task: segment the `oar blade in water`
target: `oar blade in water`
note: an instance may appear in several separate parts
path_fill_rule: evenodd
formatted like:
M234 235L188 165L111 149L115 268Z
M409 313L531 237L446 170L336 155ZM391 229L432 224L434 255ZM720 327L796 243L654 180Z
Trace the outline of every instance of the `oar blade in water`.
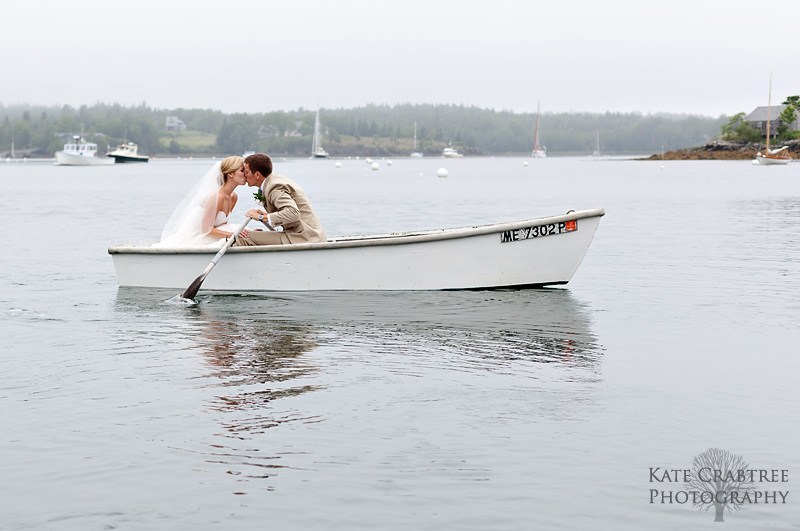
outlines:
M236 238L247 225L250 221L250 218L246 218L237 228L233 234L215 256L202 274L194 280L182 295L182 298L187 299L194 299L202 284L205 278L227 251L230 246L234 243Z
M203 282L206 275L207 274L203 273L194 280L180 297L187 299L194 299L198 292Z

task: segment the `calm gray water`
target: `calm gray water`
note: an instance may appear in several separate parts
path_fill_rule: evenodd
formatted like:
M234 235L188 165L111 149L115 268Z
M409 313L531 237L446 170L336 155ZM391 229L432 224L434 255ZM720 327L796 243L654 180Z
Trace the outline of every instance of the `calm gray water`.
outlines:
M651 489L681 491L682 485L652 483L649 468L688 469L694 457L714 446L742 456L753 468L789 470L788 483L755 485L760 490L790 492L784 504L757 504L724 516L729 529L800 529L798 359L800 299L800 164L756 168L748 162L650 162L556 158L542 160L467 158L380 161L382 169L373 172L363 161L279 161L275 170L299 181L308 192L329 235L452 227L560 214L572 209L603 207L607 210L583 264L567 287L555 289L493 292L200 294L197 307L168 304L172 291L117 288L109 245L157 239L169 213L212 161L164 161L102 168L68 168L44 164L0 163L0 205L6 229L0 264L1 419L0 529L108 529L371 529L686 529L712 525L714 517L687 504L651 503ZM252 206L250 189L241 189L237 215ZM448 178L436 178L439 166L449 169Z

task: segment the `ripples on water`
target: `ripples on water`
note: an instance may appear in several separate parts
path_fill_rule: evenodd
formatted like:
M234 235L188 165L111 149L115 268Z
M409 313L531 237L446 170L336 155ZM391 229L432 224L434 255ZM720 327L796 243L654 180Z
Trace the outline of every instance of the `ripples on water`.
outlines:
M590 332L586 313L567 290L544 290L523 292L429 293L352 293L258 295L203 295L197 307L182 308L181 322L170 339L201 355L206 368L192 379L206 396L204 407L222 428L203 451L229 464L221 455L246 460L241 442L264 436L268 430L288 423L303 424L342 422L303 408L286 407L299 401L283 399L315 394L337 397L340 393L361 395L373 407L386 406L387 395L398 393L400 402L423 404L429 401L456 400L453 396L443 396L440 388L456 388L466 401L474 398L470 389L497 375L509 386L503 393L518 401L520 393L544 393L572 381L580 394L581 385L598 379L602 350ZM134 317L152 310L153 300L168 295L155 292L151 298L142 298L142 290L121 289L117 299L117 309ZM368 408L354 408L344 421L348 424L375 423ZM541 414L559 417L580 414L566 400ZM528 421L530 399L523 410L510 409L505 412L506 422ZM286 462L277 455L263 456L263 448L253 457ZM401 381L424 385L418 389L397 384ZM391 429L395 421L389 419L377 419ZM236 440L235 449L225 440ZM337 426L345 434L348 426ZM473 407L467 402L457 407ZM288 466L271 463L267 467Z

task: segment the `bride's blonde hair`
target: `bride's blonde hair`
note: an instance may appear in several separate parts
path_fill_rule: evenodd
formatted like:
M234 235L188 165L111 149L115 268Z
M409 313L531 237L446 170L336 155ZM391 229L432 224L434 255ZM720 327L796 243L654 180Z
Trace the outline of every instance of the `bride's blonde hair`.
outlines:
M228 175L234 172L240 168L244 165L244 158L240 156L231 156L222 160L220 168L221 174L222 175L218 178L222 181L218 184L223 185L227 181Z

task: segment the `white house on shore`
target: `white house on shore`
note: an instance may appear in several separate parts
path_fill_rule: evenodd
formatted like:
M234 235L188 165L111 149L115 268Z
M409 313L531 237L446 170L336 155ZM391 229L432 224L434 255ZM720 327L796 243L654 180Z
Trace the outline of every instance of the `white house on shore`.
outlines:
M185 123L175 116L167 116L166 119L166 123L165 125L166 131L183 131L187 129Z
M760 132L762 137L766 137L767 131L768 111L769 109L770 133L771 138L777 136L779 125L783 123L780 119L780 115L788 105L775 105L770 108L766 106L758 107L749 114L744 119L752 128ZM796 120L789 125L789 130L800 130L800 113L796 113Z

